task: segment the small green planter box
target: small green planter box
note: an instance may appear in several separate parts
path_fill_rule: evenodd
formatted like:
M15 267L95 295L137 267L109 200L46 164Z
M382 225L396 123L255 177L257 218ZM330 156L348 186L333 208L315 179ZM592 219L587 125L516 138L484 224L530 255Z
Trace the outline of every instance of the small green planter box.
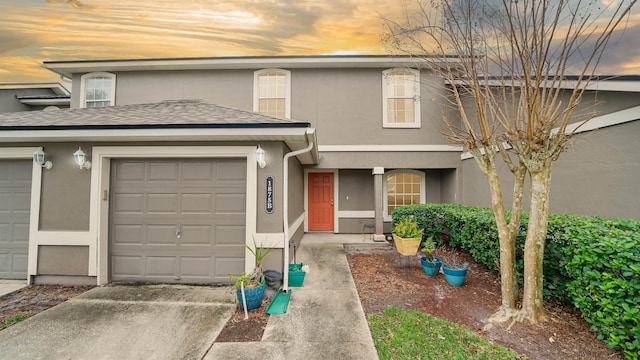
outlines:
M288 284L291 287L301 287L303 284L305 278L306 272L305 272L301 270L302 266L302 264L289 264L289 268L288 275L289 279Z

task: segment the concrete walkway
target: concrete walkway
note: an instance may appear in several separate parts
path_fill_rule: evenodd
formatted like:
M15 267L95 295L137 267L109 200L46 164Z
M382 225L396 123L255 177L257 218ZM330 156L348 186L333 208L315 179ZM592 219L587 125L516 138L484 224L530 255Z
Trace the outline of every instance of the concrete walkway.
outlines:
M0 359L254 359L355 359L370 360L378 357L348 264L343 243L362 242L362 235L346 237L332 234L305 236L297 254L297 261L309 264L310 268L302 287L291 288L291 297L286 314L270 316L261 342L215 343L216 338L237 306L233 289L228 287L220 288L180 286L119 286L99 287L28 319L0 332Z
M0 280L0 297L18 290L27 286L26 281L27 280Z
M356 359L369 360L378 358L365 316L349 267L343 245L337 241L326 243L312 243L313 238L306 235L297 254L297 261L310 264L310 272L306 275L303 287L293 287L287 314L270 316L262 341L253 343L215 343L204 359L296 359ZM317 237L319 242L324 237Z

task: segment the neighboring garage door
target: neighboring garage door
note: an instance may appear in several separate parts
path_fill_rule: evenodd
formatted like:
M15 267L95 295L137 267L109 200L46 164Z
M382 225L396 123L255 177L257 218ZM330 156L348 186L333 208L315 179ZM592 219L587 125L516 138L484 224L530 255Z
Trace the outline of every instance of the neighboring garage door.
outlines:
M210 159L114 160L112 165L110 231L110 272L112 281L136 281L147 282L192 283L228 282L228 273L238 274L244 270L245 239L246 159L226 159Z
M0 279L27 279L28 244L30 209L32 166L32 160L1 160L0 165Z

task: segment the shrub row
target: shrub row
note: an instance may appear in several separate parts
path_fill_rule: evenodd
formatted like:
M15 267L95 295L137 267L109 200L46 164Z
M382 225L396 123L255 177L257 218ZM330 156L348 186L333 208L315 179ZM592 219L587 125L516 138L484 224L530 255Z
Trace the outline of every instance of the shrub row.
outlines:
M627 358L637 359L640 351L640 222L628 219L608 219L600 217L557 214L550 214L544 257L544 295L572 305L580 310L593 331L610 347L620 347ZM413 216L424 229L423 239L432 238L435 242L460 248L471 254L475 260L494 270L498 270L499 258L499 240L493 212L488 208L450 204L423 204L395 208L393 214L393 223L405 216ZM524 212L516 240L517 272L522 276L523 268L523 252L529 214ZM448 238L440 235L449 234Z

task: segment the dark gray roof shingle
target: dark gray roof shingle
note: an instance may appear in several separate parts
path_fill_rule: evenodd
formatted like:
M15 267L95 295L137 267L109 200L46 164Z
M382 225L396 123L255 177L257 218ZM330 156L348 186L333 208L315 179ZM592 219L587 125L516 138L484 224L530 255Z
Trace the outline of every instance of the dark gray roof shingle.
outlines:
M46 111L34 111L7 113L0 114L0 130L43 130L58 129L101 128L109 129L126 128L190 128L207 127L310 127L308 122L298 122L262 114L210 104L200 100L176 100L157 103L115 106L99 108L65 109Z

